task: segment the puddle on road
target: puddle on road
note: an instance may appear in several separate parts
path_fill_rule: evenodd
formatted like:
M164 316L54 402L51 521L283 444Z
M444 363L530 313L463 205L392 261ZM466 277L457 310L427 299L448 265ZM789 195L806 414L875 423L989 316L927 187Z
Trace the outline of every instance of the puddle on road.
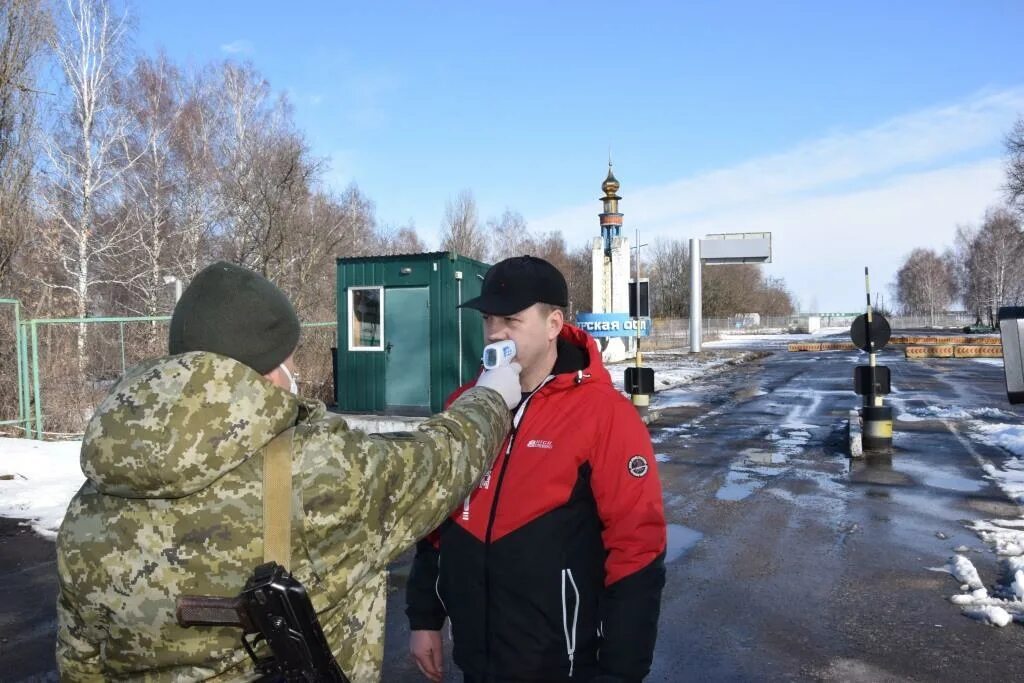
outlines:
M674 441L679 441L691 438L688 425L676 427L665 427L650 435L651 441L656 444L670 444Z
M747 459L751 463L763 465L775 465L787 463L788 457L786 453L769 451L755 448L750 448L743 451L742 453Z
M748 497L757 490L765 486L765 482L761 480L751 479L746 473L737 471L729 471L726 476L726 481L718 490L715 495L717 499L728 501L737 501L742 500Z
M671 562L677 560L698 543L703 537L703 533L679 524L667 524L667 542L665 562Z
M894 462L894 470L903 472L913 477L926 486L959 492L974 493L984 490L987 486L987 482L966 476L953 468L941 467L901 458Z
M745 387L733 393L733 399L739 402L743 402L759 396L764 396L769 393L757 385Z

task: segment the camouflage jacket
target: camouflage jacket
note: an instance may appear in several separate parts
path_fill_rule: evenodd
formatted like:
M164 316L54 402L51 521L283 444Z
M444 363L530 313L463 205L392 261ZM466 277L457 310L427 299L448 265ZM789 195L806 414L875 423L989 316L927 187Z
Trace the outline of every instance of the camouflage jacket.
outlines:
M328 416L322 403L300 399L277 387L237 361L207 353L194 352L147 362L129 371L103 401L87 427L80 459L87 481L72 500L57 540L59 583L57 660L63 680L103 680L122 678L151 681L226 680L246 678L252 669L237 628L179 627L174 620L175 598L182 593L234 597L263 557L262 448L278 434L299 423L293 442L292 573L305 585L339 664L354 682L378 681L383 650L387 563L436 526L472 488L490 464L509 426L509 413L496 391L477 389L411 433L371 435L349 429L342 418Z

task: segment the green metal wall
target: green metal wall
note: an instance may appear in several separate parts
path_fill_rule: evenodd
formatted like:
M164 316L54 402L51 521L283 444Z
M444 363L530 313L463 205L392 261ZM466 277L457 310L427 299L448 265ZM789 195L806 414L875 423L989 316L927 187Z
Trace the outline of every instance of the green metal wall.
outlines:
M431 379L430 410L436 412L442 410L444 400L459 384L458 338L459 290L455 272L462 271L462 301L479 295L483 275L489 265L445 251L425 254L337 259L338 361L337 403L339 410L351 412L377 412L385 410L385 353L375 351L348 352L348 288L353 286L428 287L430 306L430 345L424 348L424 362L429 358ZM462 314L462 373L464 382L476 375L482 350L482 325L479 313L466 308Z

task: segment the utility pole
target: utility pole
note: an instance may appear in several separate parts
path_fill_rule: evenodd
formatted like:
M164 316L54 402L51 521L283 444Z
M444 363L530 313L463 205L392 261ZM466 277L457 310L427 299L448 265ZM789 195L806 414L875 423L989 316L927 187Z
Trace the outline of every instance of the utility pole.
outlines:
M642 317L640 303L640 248L647 245L640 243L640 232L637 228L636 235L636 244L635 311L636 315L633 319L636 338L635 367L626 367L624 375L624 383L627 390L631 395L631 399L633 404L642 416L647 416L649 409L651 396L654 392L654 371L650 368L642 367L642 355L640 349L640 330ZM650 292L648 292L648 302L650 297Z
M635 327L636 337L636 346L635 365L639 368L642 364L642 358L640 350L640 323L641 319L640 264L640 248L648 244L640 244L640 232L638 228L636 231L636 244L635 249L636 253L635 278L635 297L636 323ZM648 290L648 301L649 303L650 292Z

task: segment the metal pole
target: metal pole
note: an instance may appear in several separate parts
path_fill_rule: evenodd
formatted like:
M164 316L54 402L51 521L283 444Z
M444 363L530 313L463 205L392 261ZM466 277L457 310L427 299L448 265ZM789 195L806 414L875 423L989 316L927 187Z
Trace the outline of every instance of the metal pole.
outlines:
M690 242L691 291L690 296L690 353L697 353L701 352L702 332L701 318L702 308L701 275L701 265L699 239L691 237Z
M636 345L635 354L635 365L638 369L642 364L642 357L640 349L640 321L641 317L640 300L640 250L641 246L640 239L640 232L638 228L636 231L636 255L635 302L636 308L635 333L635 341Z
M20 300L11 298L0 298L0 304L13 306L14 314L14 340L17 380L16 390L17 394L17 420L3 421L3 424L18 424L24 430L26 426L27 395L25 391L25 377L23 360L22 327L20 317Z
M125 373L126 369L125 342L124 344L124 322L119 322L120 343L121 357L122 373L122 377Z
M20 302L14 300L14 312L15 322L14 326L15 334L15 339L16 361L18 377L18 416L19 422L25 422L25 413L26 407L24 399L24 386L22 370L23 364L22 359L20 313Z
M35 320L30 321L32 352L33 396L35 404L35 422L36 438L41 440L43 435L43 423L39 374L38 328Z
M869 349L869 366L876 367L877 363L876 351L874 345L871 334L873 319L873 308L871 303L871 299L869 275L869 268L865 266L865 276L866 298L867 307L866 310L866 329L867 341ZM874 406L883 406L883 397L872 394L865 397L866 404Z
M28 343L27 333L25 328L26 323L20 325L18 341L19 347L18 351L19 369L19 391L22 397L22 404L24 405L23 426L23 437L29 438L31 426L31 418L29 396Z
M458 337L458 386L462 387L463 381L463 321L462 317L463 313L461 306L463 302L462 291L462 272L457 270L455 276L457 281L458 315L457 319Z

